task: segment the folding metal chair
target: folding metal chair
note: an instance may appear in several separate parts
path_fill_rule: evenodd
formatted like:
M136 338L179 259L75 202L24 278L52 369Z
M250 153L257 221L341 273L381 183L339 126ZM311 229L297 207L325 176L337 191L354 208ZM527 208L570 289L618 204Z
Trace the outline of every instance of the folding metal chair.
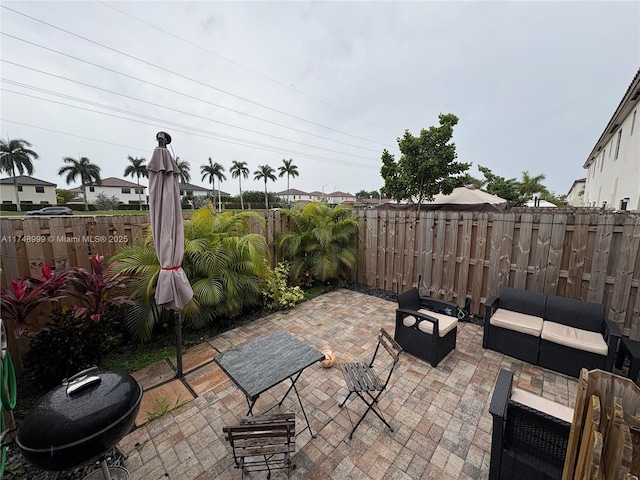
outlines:
M245 472L268 471L267 478L271 478L271 469L286 469L288 479L291 469L295 469L295 464L292 463L291 457L295 451L295 413L284 413L282 414L267 414L259 416L242 417L240 425L223 427L225 438L231 445L236 469L241 469L243 479Z
M400 355L404 349L382 328L378 336L378 343L370 363L368 364L362 362L341 364L340 367L349 392L347 396L340 406L344 407L350 396L354 393L368 406L366 410L353 428L349 436L349 440L370 410L393 432L394 431L390 424L386 421L381 412L375 407L381 395L388 386L391 376L399 360ZM388 374L384 383L379 377L373 367L375 361L381 345L388 352L392 359L388 369Z

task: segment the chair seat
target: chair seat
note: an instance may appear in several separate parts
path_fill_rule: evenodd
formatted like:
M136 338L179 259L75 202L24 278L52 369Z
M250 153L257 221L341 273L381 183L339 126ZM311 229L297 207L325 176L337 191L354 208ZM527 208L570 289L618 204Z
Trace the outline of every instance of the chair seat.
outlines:
M341 370L349 391L359 392L372 391L380 391L385 387L375 372L368 364L361 362L356 363L348 363L340 365Z
M421 309L417 312L436 318L438 321L439 333L439 337L443 337L458 325L458 318L425 309ZM423 319L418 325L418 329L425 333L432 335L433 333L433 323ZM409 315L403 318L403 325L407 327L413 327L416 322L416 317Z

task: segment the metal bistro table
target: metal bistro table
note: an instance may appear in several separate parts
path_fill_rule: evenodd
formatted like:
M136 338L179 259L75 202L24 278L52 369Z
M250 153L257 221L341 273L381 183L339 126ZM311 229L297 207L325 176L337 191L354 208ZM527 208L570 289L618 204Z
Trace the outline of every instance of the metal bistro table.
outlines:
M240 347L234 348L218 355L213 359L245 395L249 408L247 415L252 415L253 407L261 394L287 379L291 380L292 384L278 404L280 406L291 391L295 392L301 407L307 426L313 438L316 438L312 431L301 400L296 387L296 382L307 367L325 358L323 353L296 339L288 333L280 331L252 341Z

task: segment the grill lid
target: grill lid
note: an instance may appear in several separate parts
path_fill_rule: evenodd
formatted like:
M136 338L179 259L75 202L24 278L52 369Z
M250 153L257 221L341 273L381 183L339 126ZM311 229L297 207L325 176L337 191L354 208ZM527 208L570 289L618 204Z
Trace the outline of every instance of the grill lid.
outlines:
M83 371L70 378L60 386L53 389L32 406L18 429L16 440L20 448L31 450L46 449L51 452L56 449L81 443L88 439L108 432L111 427L116 425L126 417L137 412L142 394L142 389L138 382L128 374L108 371L102 372L94 367ZM102 452L91 452L96 455Z

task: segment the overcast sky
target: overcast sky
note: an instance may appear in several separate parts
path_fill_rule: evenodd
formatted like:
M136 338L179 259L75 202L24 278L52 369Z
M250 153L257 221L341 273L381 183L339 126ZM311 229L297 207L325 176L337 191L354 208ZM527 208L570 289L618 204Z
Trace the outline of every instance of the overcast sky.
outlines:
M87 157L101 168L102 177L123 177L128 155L150 159L160 130L171 133L173 153L191 164L192 183L204 186L199 169L209 158L225 166L227 179L220 189L237 195L239 182L228 173L233 160L246 161L252 175L242 183L243 190L263 190L264 182L252 180L259 165L282 166L282 160L291 158L301 174L290 181L290 187L309 192L376 190L382 186L380 156L385 147L398 156L397 139L408 128L413 134L438 123L438 113L453 113L461 119L453 131L459 160L474 164L469 173L480 177L475 167L481 164L500 176L520 178L522 171L546 175L545 185L557 194L566 194L575 179L586 176L582 166L640 66L640 2L178 2L3 2L0 6L1 38L1 136L28 140L39 155L34 176L68 188L57 174L64 157ZM286 176L267 185L274 193L286 189Z

